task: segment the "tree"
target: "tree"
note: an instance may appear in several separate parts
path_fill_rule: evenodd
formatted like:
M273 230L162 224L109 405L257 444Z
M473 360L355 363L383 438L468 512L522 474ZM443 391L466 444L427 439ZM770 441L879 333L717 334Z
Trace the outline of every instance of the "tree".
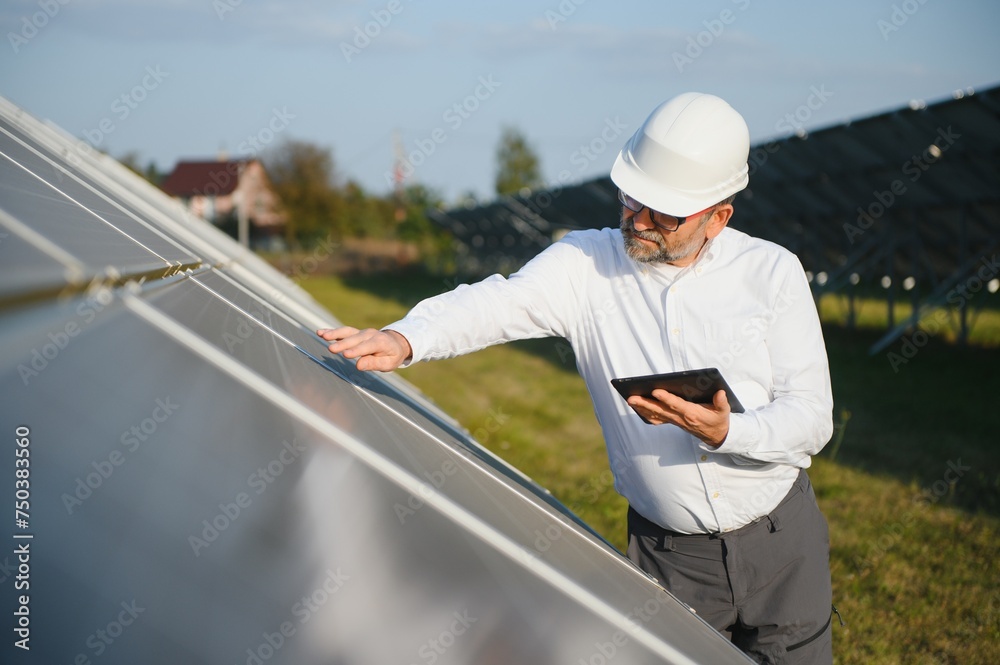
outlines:
M364 237L387 238L393 236L397 222L393 219L394 209L394 204L390 197L384 198L372 196L365 192L361 185L350 179L343 188L344 216L344 229L346 234L355 237Z
M336 187L334 162L330 150L305 142L286 140L264 156L264 161L267 172L287 219L286 238L289 244L300 243L309 244L329 234L342 235L345 229L342 198Z
M119 162L154 185L159 186L166 175L159 171L154 160L150 160L144 169L140 164L140 157L138 152L134 151L130 151L118 158Z
M443 201L437 192L420 184L414 184L407 187L404 194L404 208L405 214L397 229L396 235L403 241L412 242L418 242L427 238L432 238L439 230L427 216L427 211L432 208L443 208Z
M472 208L477 207L480 203L478 196L475 190L471 189L468 189L459 195L455 202L455 206L460 207Z
M454 273L454 263L453 236L431 220L428 213L432 210L440 210L444 208L444 202L439 192L419 184L407 186L404 193L405 217L396 230L397 237L401 240L417 246L421 256L424 267L434 273Z
M515 128L509 126L503 128L496 155L497 163L497 173L495 183L495 187L497 195L513 195L518 193L524 188L536 188L544 184L541 176L539 159L523 134Z

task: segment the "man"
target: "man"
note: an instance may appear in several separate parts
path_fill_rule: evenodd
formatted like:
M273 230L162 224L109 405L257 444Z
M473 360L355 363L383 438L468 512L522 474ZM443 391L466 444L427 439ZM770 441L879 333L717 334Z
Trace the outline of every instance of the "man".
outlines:
M611 173L622 205L620 227L569 233L507 279L497 275L418 304L405 318L380 331L349 328L318 331L332 351L357 360L358 369L389 371L408 363L454 356L515 339L560 335L570 341L605 437L616 489L630 501L628 557L756 660L768 663L832 663L830 628L831 602L827 528L804 470L832 434L832 400L828 364L819 321L804 272L796 257L781 247L728 228L735 194L748 185L749 134L743 118L719 97L688 92L658 106L619 154ZM715 394L713 404L695 404L662 390L624 401L611 387L609 379L717 366L747 411L732 414L724 391Z

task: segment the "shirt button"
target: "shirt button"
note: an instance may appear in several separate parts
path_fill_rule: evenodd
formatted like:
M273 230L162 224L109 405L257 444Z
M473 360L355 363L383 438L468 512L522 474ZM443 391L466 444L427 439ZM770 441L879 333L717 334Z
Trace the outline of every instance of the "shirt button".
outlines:
M707 455L703 455L705 454L701 455L700 460L704 462L705 461L707 461Z
M673 328L671 332L672 332L673 335L679 335L679 328Z
M718 499L720 495L719 492L715 492L712 494L712 498L714 499Z

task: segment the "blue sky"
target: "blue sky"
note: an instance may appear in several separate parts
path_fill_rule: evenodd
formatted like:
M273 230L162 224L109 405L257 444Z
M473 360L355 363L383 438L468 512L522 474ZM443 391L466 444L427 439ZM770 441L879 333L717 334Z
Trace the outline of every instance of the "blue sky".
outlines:
M330 147L341 179L352 178L374 193L386 192L396 131L412 166L410 180L430 186L451 201L468 190L491 197L497 142L504 124L517 126L537 149L547 183L575 182L607 173L620 146L659 102L688 89L719 94L745 115L754 141L835 124L902 106L913 100L937 101L969 86L979 90L1000 83L1000 4L992 0L845 0L834 2L727 0L693 3L628 0L513 0L503 3L416 0L255 2L251 0L5 0L0 7L0 95L117 157L131 150L168 171L179 158L214 158L222 148L233 155L264 150L286 137Z

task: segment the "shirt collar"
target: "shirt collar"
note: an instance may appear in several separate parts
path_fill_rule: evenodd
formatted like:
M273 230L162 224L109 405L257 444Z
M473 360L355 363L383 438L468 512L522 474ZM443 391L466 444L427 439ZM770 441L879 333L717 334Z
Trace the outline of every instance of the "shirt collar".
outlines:
M700 249L694 261L685 267L679 269L674 266L670 266L676 272L672 272L674 278L679 277L692 271L699 273L714 262L720 255L724 241L720 242L723 234L708 240Z
M723 229L722 233L707 242L703 247L692 266L698 265L698 267L705 268L715 261L720 256L725 241L723 237L727 229Z

